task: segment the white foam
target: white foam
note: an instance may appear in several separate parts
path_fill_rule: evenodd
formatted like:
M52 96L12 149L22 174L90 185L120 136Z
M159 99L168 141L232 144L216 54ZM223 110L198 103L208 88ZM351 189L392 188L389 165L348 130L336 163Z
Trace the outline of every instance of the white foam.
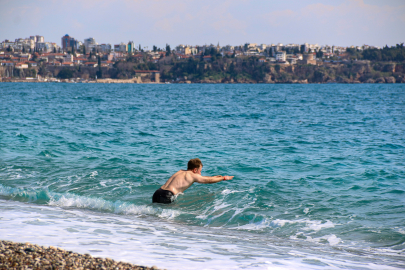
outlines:
M304 239L310 242L317 243L324 243L328 242L330 246L334 246L342 242L342 239L333 234L322 236L323 237L314 238L311 236L306 236L301 232L300 231L297 235L291 236L289 238L295 240Z
M296 221L284 220L280 219L272 220L267 219L269 218L265 218L257 222L254 222L240 226L239 226L233 229L252 230L262 230L268 228L279 228L284 226L287 224L291 224L296 223Z
M400 269L401 267L386 266L393 262L399 264L395 259L373 263L369 259L380 258L381 254L374 257L370 252L363 250L366 254L358 255L337 249L320 248L313 248L314 244L293 245L289 243L283 244L289 239L280 239L266 234L262 235L262 240L254 237L249 239L253 234L248 234L220 229L216 230L200 228L172 222L163 221L158 218L105 214L77 209L68 209L23 203L12 201L1 201L0 208L2 215L0 219L0 230L3 240L9 240L21 242L29 242L47 246L51 245L76 252L87 253L97 257L109 258L149 266L155 265L161 268L176 269L325 269ZM144 206L144 210L137 210L133 207L121 203L122 208L131 211L146 211L152 207ZM337 243L338 238L332 234L323 237L332 245ZM289 221L278 219L273 222L279 226L285 226ZM164 214L173 215L172 209L165 209ZM269 225L271 221L261 221ZM321 238L311 240L319 242Z
M277 220L273 220L270 224L274 227L282 227L286 224L291 223L296 223L288 220L275 219Z
M246 192L244 191L238 190L234 190L226 189L221 192L222 195L226 195L236 193Z
M56 199L52 197L48 204L52 206L65 207L71 207L78 208L91 209L101 211L107 211L112 212L116 214L133 215L152 215L167 219L172 219L180 215L180 211L176 210L172 210L157 208L147 205L135 205L128 203L119 201L113 202L108 201L100 198L94 198L82 196L71 194L67 195L64 195Z
M321 222L323 221L306 221L308 225L308 226L303 229L305 230L312 230L317 231L321 230L325 228L332 228L336 226L330 221L328 220L324 223Z
M341 239L336 236L337 235L332 234L332 235L325 236L326 239L330 244L331 245L333 246L336 245L341 242Z
M405 234L405 229L404 228L396 227L395 226L394 230L399 233L404 234Z
M93 178L98 175L98 172L97 171L93 171L90 175L91 178Z
M167 219L173 219L178 216L180 215L180 211L174 210L172 210L164 209L160 215L159 216L159 217Z

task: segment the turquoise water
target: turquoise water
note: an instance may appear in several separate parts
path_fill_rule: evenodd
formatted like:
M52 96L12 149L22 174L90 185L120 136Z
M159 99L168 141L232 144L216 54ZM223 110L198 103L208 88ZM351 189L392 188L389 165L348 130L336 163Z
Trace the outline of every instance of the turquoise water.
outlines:
M51 84L1 83L0 88L0 218L0 238L58 246L83 252L172 269L236 269L240 268L279 269L405 269L405 85L207 85ZM204 164L202 175L235 175L234 180L210 185L195 184L178 197L173 205L151 204L151 195L177 170L186 168L187 161L198 156Z

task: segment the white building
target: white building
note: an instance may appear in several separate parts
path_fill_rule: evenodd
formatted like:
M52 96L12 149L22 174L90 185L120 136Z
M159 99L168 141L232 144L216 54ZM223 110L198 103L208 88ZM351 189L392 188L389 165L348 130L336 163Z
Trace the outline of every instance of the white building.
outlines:
M261 50L259 51L263 51L266 50L267 46L266 44L262 44L257 47Z
M285 62L286 60L286 52L284 51L278 51L276 54L276 61Z
M314 52L319 50L322 48L317 44L310 44L306 43L302 45L304 45L304 52L310 52L308 51Z
M98 43L96 42L94 38L90 37L86 39L84 39L84 45L86 49L86 51L90 51L97 47Z
M111 52L112 48L111 44L100 44L96 46L96 49L101 52L107 53Z
M37 42L35 46L37 50L39 50L43 52L53 52L53 49L55 48L57 47L55 46L60 47L58 46L54 43L53 44L50 42Z
M128 45L122 42L119 44L114 45L114 50L115 52L119 52L126 53L127 51L127 47Z
M36 38L36 42L44 42L44 37L42 36L37 35L35 36Z
M73 56L72 54L67 54L63 56L63 61L64 63L69 62L73 62L74 57Z

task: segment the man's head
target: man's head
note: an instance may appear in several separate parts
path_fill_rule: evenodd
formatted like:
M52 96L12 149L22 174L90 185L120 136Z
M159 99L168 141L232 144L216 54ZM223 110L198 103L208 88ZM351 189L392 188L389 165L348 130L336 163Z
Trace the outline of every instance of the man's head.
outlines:
M194 172L194 170L199 171L199 169L203 167L203 165L200 159L198 158L193 159L189 160L187 168L187 170L190 170Z

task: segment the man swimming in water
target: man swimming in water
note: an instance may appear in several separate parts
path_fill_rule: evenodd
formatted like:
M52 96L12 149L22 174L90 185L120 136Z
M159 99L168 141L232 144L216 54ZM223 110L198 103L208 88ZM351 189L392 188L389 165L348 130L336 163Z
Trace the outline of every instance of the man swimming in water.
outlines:
M200 159L196 158L192 159L188 162L187 170L181 170L172 175L167 182L156 191L153 196L152 201L159 203L170 203L174 201L175 197L178 193L183 192L188 188L195 182L203 184L208 184L215 183L226 180L230 180L234 178L234 176L201 176L203 165Z

